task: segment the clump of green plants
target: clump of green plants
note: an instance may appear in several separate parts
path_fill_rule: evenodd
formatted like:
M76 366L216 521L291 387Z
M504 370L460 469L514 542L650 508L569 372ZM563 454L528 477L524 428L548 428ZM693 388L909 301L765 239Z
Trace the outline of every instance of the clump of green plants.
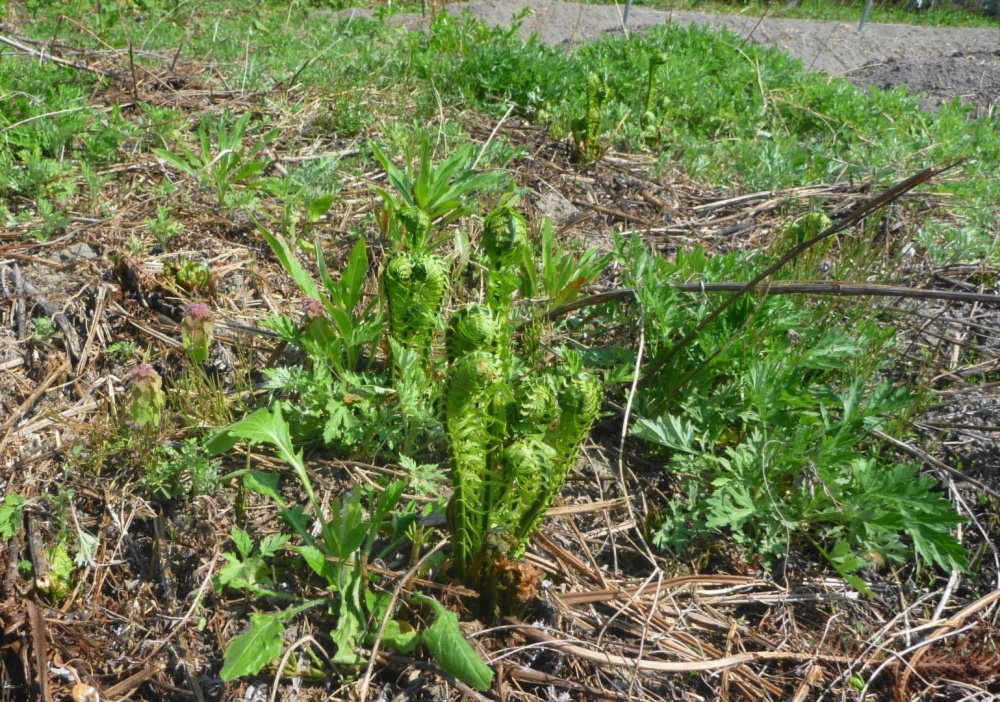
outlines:
M893 327L871 316L871 308L838 301L803 305L791 297L745 295L737 301L651 377L647 377L635 405L639 416L632 433L651 444L677 487L670 501L661 507L653 543L678 554L704 552L721 534L772 563L797 549L820 553L862 592L868 590L856 573L863 567L901 561L913 550L927 561L949 570L966 568L967 553L951 532L962 520L948 500L934 489L934 480L918 475L918 467L880 451L873 430L891 432L920 405L915 393L881 379L896 341ZM708 258L702 251L680 252L673 263L647 252L637 240L621 241L616 254L626 270L625 283L635 290L645 312L647 338L653 358L668 350L714 308L713 300L683 294L663 281L699 279L706 281L741 280L772 261L764 252ZM793 241L822 223L822 216L808 215L787 230L785 237Z
M203 442L196 439L189 439L174 446L168 445L157 447L154 453L155 461L143 478L143 482L155 496L167 499L192 498L204 495L212 495L218 490L220 483L218 472L220 461L209 459L205 453Z
M146 224L150 232L157 240L163 252L168 251L171 240L181 233L184 225L180 222L171 218L170 212L166 207L158 206L155 212L155 217L147 220Z
M430 607L434 622L424 629L394 618L385 597L369 591L368 559L384 557L409 539L416 558L425 535L413 507L400 504L404 482L389 484L377 499L358 488L325 504L315 492L299 442L322 442L332 449L394 457L425 484L433 461L417 466L414 455L449 464L450 495L441 501L451 535L451 574L483 592L480 611L492 618L498 599L494 573L497 564L521 556L560 490L599 411L604 387L570 348L542 353L535 334L515 335L520 324L542 325L544 318L514 305L526 267L531 267L530 292L576 289L598 274L592 251L579 259L556 252L550 228L546 238L546 269L540 272L527 223L508 195L483 220L481 240L468 236L468 271L455 276L444 242L457 240L447 226L472 209L471 194L504 181L506 174L474 172L475 151L467 147L437 165L423 147L416 168L401 171L376 147L386 164L392 191L384 190L381 222L391 244L378 281L372 273L363 239L357 242L338 278L330 274L319 248L315 249L318 282L308 274L287 240L263 229L262 235L308 299L301 322L286 316L270 320L268 326L306 355L302 366L269 370L274 395L269 406L224 430L208 442L209 453L219 455L240 441L269 444L288 465L310 504L310 516L283 496L276 473L239 471L244 487L275 502L291 532L254 543L247 530L233 531L235 547L216 585L274 598L276 591L267 562L294 566L283 553L290 548L333 595L309 601L282 593L289 606L276 613L255 615L249 630L231 642L222 675L226 679L259 671L280 653L284 622L311 608L336 619L334 663L350 667L362 664L356 648L377 635L373 622L387 620L381 644L407 653L420 643L451 673L481 690L488 687L492 674L459 634L457 618L435 601L417 594L408 597L410 608ZM444 308L449 288L461 306L450 314Z
M195 180L215 195L220 206L227 207L234 205L234 193L237 188L258 189L266 185L260 175L269 166L269 161L257 158L261 151L280 134L279 130L273 129L266 133L254 144L248 148L243 144L251 116L250 112L243 113L230 127L226 124L232 120L228 110L213 129L207 120L203 120L198 131L198 152L179 145L176 152L158 148L152 150L156 155L175 168Z
M419 632L407 622L391 618L389 593L369 591L367 561L388 555L398 546L408 520L388 519L401 498L406 483L391 482L377 498L370 501L366 515L361 489L322 503L315 491L302 453L294 447L289 426L277 405L258 411L215 436L208 444L210 453L221 454L240 441L270 444L292 469L310 504L312 515L307 515L301 506L288 503L278 487L278 473L252 470L239 471L245 488L271 499L293 533L266 536L256 547L247 531L234 528L233 539L237 551L224 554L227 562L214 581L218 589L227 587L289 603L275 612L253 614L249 630L235 637L226 649L221 676L225 681L259 672L282 653L285 623L307 610L320 610L337 623L329 629L336 651L328 660L339 666L357 669L365 662L356 649L362 644L372 645L377 638L382 645L407 654L423 642L444 670L478 689L487 690L494 675L462 636L457 617L429 598L412 595L412 605L428 604L434 613L434 622ZM294 534L299 542L290 547L304 565L322 580L329 595L309 600L297 593L276 589L267 564L289 545ZM390 537L377 551L375 547L381 531L388 526ZM311 653L317 670L322 671L322 659ZM308 668L295 674L313 675Z

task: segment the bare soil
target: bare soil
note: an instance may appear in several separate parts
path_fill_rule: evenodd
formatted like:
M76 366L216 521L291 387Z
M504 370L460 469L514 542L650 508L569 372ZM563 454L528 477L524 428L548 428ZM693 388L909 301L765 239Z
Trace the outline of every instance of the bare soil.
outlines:
M844 77L865 88L871 84L879 88L904 86L912 92L922 93L921 106L934 110L940 101L958 98L976 107L974 116L990 115L1000 99L1000 28L951 28L869 23L860 34L856 24L738 15L718 15L685 11L669 12L635 7L632 11L627 31L641 32L651 27L670 23L722 27L754 43L772 45L801 60L806 69ZM607 6L535 0L479 0L448 5L446 11L457 16L466 13L492 26L507 25L528 7L532 14L522 20L521 32L525 37L534 34L546 45L566 45L626 32L623 20L624 6ZM397 15L393 20L407 26L419 26L422 20L418 14ZM339 17L346 15L371 15L371 11L354 9L334 14Z

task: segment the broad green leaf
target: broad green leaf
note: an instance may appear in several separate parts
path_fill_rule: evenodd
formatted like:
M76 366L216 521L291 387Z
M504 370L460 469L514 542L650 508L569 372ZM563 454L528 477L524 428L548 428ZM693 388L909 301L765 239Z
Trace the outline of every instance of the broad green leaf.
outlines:
M379 497L375 510L372 516L372 521L376 532L378 527L400 500L405 489L406 481L395 481L387 486Z
M249 471L243 474L243 483L246 488L264 496L269 497L280 503L284 503L280 495L277 488L279 478L278 474L273 472L253 471Z
M577 298L585 282L585 278L581 276L571 281L558 292L550 301L549 307L554 309Z
M480 691L489 690L493 677L493 672L468 642L461 632L457 615L447 609L437 601L425 596L418 596L414 599L431 607L435 613L435 620L421 637L431 654L438 662L443 670Z
M284 269L304 294L308 297L322 301L324 298L314 280L302 266L287 243L283 238L271 234L268 230L258 223L257 228L269 245Z
M352 334L354 329L354 325L351 319L346 312L341 309L335 308L329 310L331 318L341 336L349 338Z
M362 579L359 568L349 573L341 591L339 616L336 630L331 633L331 638L338 648L332 659L334 663L344 665L361 665L365 661L355 650L365 633L364 619L361 612L362 602Z
M412 187L410 179L392 163L377 144L372 143L371 146L373 152L380 164L386 172L388 179L393 187L408 205L414 205L411 191Z
M19 532L23 521L23 506L26 502L18 493L10 493L5 498L2 506L0 506L0 541L6 541L10 539Z
M320 549L314 546L298 546L295 549L303 558L312 570L318 575L327 580L329 584L334 585L333 571L331 563Z
M411 653L420 641L420 635L408 622L397 620L389 620L386 625L382 639L383 645L405 655ZM371 631L367 641L372 642L377 632Z
M179 171L197 179L200 173L179 155L163 149L153 149L154 154L168 163Z
M331 193L319 197L311 201L307 208L307 221L311 223L318 222L331 208L336 196Z
M367 255L366 243L364 239L359 239L352 250L341 277L342 295L346 312L351 313L362 297L365 281L367 277L369 265Z
M269 165L265 162L255 161L245 163L228 176L228 180L232 183L240 183L255 176L264 170Z
M328 299L324 300L324 305L328 312L333 308L337 307L342 308L343 306L341 286L338 282L334 281L329 272L325 257L317 239L315 246L317 269L320 281L328 295Z
M210 455L216 455L230 449L238 440L270 444L276 447L284 459L290 462L295 462L297 457L291 444L288 424L283 417L279 406L274 404L273 408L263 408L227 428L208 441L207 448ZM219 435L226 433L237 440L231 443Z
M219 676L227 682L246 675L255 675L266 665L281 654L284 628L279 616L253 613L251 617L251 627L246 633L237 636L231 641L224 654L224 664Z

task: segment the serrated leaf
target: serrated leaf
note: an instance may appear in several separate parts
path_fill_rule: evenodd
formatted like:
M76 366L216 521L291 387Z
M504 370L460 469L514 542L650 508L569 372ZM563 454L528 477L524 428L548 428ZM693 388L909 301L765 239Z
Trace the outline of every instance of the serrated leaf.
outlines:
M435 621L423 634L421 638L443 670L481 692L489 689L493 678L493 672L467 641L460 630L458 617L432 598L419 596L414 599L431 607L435 613Z
M228 562L219 571L216 580L217 585L251 589L259 584L259 574L263 565L261 558L257 556L242 560L232 553L223 553L223 558Z
M265 557L270 557L285 547L291 536L284 534L272 534L264 537L261 541L259 548L261 555Z
M235 545L245 560L252 552L253 548L252 539L248 533L240 529L233 527L231 534Z
M695 453L695 428L693 424L681 418L669 414L651 419L639 418L633 426L631 431L632 435L647 441L658 444L677 451L688 453Z
M219 676L227 682L246 675L255 675L266 665L281 654L284 628L278 616L262 614L251 614L251 627L246 633L237 636L231 641L224 654L224 664Z

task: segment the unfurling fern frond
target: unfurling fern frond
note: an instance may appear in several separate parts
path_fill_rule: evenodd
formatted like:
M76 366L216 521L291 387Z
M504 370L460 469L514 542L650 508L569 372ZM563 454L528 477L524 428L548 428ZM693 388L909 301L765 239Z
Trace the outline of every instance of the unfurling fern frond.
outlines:
M502 498L497 507L496 525L508 528L519 525L527 512L552 478L552 472L556 457L555 451L536 436L528 436L517 441L504 449L499 459L502 488ZM514 550L520 547L518 542Z
M456 568L461 575L469 573L471 560L481 551L483 539L488 530L489 510L489 491L486 483L491 473L491 454L494 448L491 408L493 396L502 378L501 370L494 356L486 351L471 351L452 363L449 371L446 402L446 422L453 490L449 511Z
M502 205L492 212L484 219L483 246L494 270L513 264L518 258L527 240L527 224L525 218L510 205Z
M437 319L439 319L447 285L446 263L439 257L432 254L414 254L403 252L392 255L386 265L383 281L386 298L388 302L391 334L398 343L417 352L426 360L429 354Z
M514 556L522 555L528 539L534 534L545 513L561 490L568 474L578 457L583 442L587 437L599 413L603 392L600 380L587 372L578 372L564 379L558 395L559 413L558 423L546 433L545 442L553 451L552 468L547 481L543 484L521 519L516 536L518 544Z
M424 245L432 225L431 217L422 208L415 206L407 206L401 208L395 213L404 230L410 245L417 250L421 249Z
M515 437L537 434L544 435L559 416L559 406L550 376L541 375L528 378L514 389L512 405L507 414L509 431Z
M494 345L498 331L498 326L496 318L490 309L482 305L472 304L458 310L451 318L447 333L447 346L448 358L453 363L471 351L488 349Z

